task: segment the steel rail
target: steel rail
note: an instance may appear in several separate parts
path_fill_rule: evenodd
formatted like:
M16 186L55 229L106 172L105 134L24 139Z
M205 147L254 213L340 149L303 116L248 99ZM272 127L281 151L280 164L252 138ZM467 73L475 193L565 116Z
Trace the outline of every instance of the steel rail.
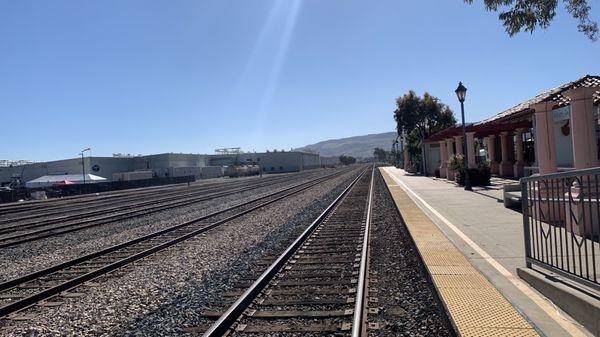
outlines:
M211 197L217 194L227 195L229 193L235 193L265 186L269 186L269 184L264 184L260 185L254 185L244 186L231 190L226 190L226 188L216 188L209 190L196 191L192 193L188 193L177 195L176 193L165 198L150 200L138 200L142 202L118 206L108 205L107 206L97 205L91 206L98 209L87 212L71 214L48 219L17 224L9 226L0 227L0 234L4 234L31 228L36 228L62 222L78 220L109 212L117 212L122 211L132 213L142 210L147 209L152 206L159 207L170 205L175 205L188 201L201 199L207 197ZM193 198L182 202L181 199L187 197ZM92 219L86 221L102 220L104 219ZM53 213L58 214L65 213L64 211ZM23 219L11 219L12 222ZM53 214L46 214L42 216L53 215ZM155 206L155 205L163 203L163 205ZM116 214L106 217L117 216Z
M76 205L108 200L111 201L120 198L124 198L136 196L143 196L168 192L189 188L186 183L178 183L176 184L171 184L155 186L141 187L133 189L117 190L103 192L99 195L92 194L78 195L34 201L32 200L16 204L12 203L6 204L0 204L0 215L14 215L28 211L40 211L67 208ZM214 186L219 183L212 183L199 184L196 188L201 188Z
M220 189L227 187L211 186L204 188L192 188L184 193L180 190L157 191L146 194L140 194L121 196L116 198L96 199L82 203L74 204L63 204L49 209L33 210L34 214L28 214L24 216L18 216L0 220L0 230L10 229L10 228L46 222L50 220L57 220L62 221L87 215L92 215L99 210L90 211L91 209L102 208L100 211L109 209L110 208L116 210L125 209L136 206L142 206L149 202L165 202L175 200L177 196L187 195L192 196ZM62 215L51 219L37 220L32 220L37 218L53 216L51 215ZM8 226L3 225L19 222L23 222L26 220L31 220L26 223ZM73 213L69 215L63 215L66 213ZM85 211L80 213L77 211Z
M127 190L122 190L102 192L102 195L96 196L90 194L81 196L73 196L57 199L50 199L42 201L30 202L24 204L10 205L0 204L0 215L16 215L25 211L44 212L49 212L71 207L75 205L79 206L83 204L95 204L106 201L111 202L124 200L133 200L138 197L150 197L158 195L181 193L181 190L188 190L191 188L185 184L179 183L179 184L145 187ZM242 180L211 182L201 183L191 187L194 191L202 190L252 183L253 179L242 179ZM260 181L268 181L283 180L290 177L290 175L261 178ZM20 220L14 218L9 220L0 220L0 224L12 220ZM294 173L293 176L298 176L298 173ZM43 213L42 217L49 213ZM302 174L306 176L309 174Z
M352 337L359 337L363 335L363 331L365 319L364 315L365 303L365 296L366 292L365 289L367 276L368 272L367 268L370 232L370 228L372 213L372 206L375 175L375 167L373 164L368 200L367 211L363 241L362 247L357 289L355 307L352 328Z
M241 207L246 206L257 201L264 200L277 194L287 192L303 185L303 184L298 184L285 189L270 194L241 203L222 210L216 211L206 215L178 224L149 234L133 239L129 241L106 248L63 263L58 264L48 268L22 276L12 280L0 283L0 292L31 280L68 267L112 252L123 248L170 232L193 224ZM305 183L305 184L320 183L320 179L316 179ZM334 176L329 175L321 178L325 179Z
M251 190L255 188L267 187L277 183L296 180L298 177L290 179L284 179L264 181L257 184L244 184L240 186L235 186L234 189L228 189L229 186L214 187L209 190L201 190L190 193L175 195L162 199L150 200L128 205L113 207L111 206L89 212L75 214L44 220L18 224L10 226L0 227L0 234L9 233L26 229L41 227L65 221L72 221L86 218L111 211L117 212L121 211L133 213L146 209L150 209L154 205L165 203L154 207L159 207L182 204L201 198L212 197L218 194L226 195ZM98 219L91 219L80 222L83 223L100 220L111 217L121 216L124 214L114 214ZM185 197L192 197L192 199L181 201L179 200ZM102 207L102 205L98 205L94 207Z
M177 201L183 197L196 197L211 192L216 192L232 188L242 188L259 185L267 185L291 179L289 177L278 177L257 182L251 181L238 182L235 184L212 185L207 187L189 189L182 193L181 189L172 191L155 191L149 194L125 196L123 199L116 199L110 200L104 205L102 201L94 200L90 201L87 205L79 205L74 208L69 208L69 205L61 205L60 208L52 208L44 212L16 218L4 219L0 220L0 233L5 232L23 227L28 227L41 226L69 220L76 220L81 218L88 217L103 213L107 211L118 211L155 204ZM37 220L7 226L3 226L7 224L59 214L69 213L74 212L69 215L64 215L49 219ZM79 213L74 213L81 210L89 210L91 211ZM91 208L100 208L95 210L91 210ZM126 202L130 203L123 205Z
M50 298L63 292L74 288L84 283L99 277L133 262L167 248L254 211L315 186L332 177L348 171L343 171L305 183L300 184L283 191L279 191L220 211L215 212L197 219L163 230L81 257L0 284L0 291L10 290L20 285L61 270L104 255L158 236L226 212L273 196L281 193L285 194L264 202L217 221L153 247L134 254L52 287L0 307L0 318L28 307L42 300Z
M14 246L51 237L95 227L109 223L130 219L155 213L200 202L206 201L211 199L249 191L254 190L257 186L250 186L231 191L215 193L210 195L200 196L194 199L171 203L166 205L153 206L142 209L135 210L125 213L109 215L101 218L88 219L74 223L56 226L39 230L10 236L0 237L0 249ZM265 184L257 187L267 187L273 184ZM45 226L44 224L37 227Z
M253 283L219 318L203 335L203 337L212 337L223 336L243 313L254 300L265 288L269 283L280 271L285 264L303 244L316 228L320 226L327 217L341 202L363 176L367 169L364 169L340 194L302 233Z
M40 212L71 207L74 205L88 204L98 202L110 201L122 198L126 198L140 196L149 196L157 194L175 192L179 190L190 188L186 183L173 184L154 186L141 187L133 189L117 190L102 192L98 195L94 194L75 195L58 198L52 198L44 200L34 200L18 203L0 204L0 215L16 215L23 212L30 211ZM195 184L192 188L199 188L213 187L219 184L224 184L224 182L211 182L209 183Z

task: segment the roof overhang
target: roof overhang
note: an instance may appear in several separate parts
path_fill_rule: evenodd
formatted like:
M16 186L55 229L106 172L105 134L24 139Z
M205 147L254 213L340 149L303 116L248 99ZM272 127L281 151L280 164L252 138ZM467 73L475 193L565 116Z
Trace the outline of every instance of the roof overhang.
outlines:
M480 138L499 133L509 131L514 131L517 129L526 129L531 127L531 122L527 119L522 119L524 120L514 122L504 123L469 124L465 126L465 132L474 132L474 137ZM430 137L425 141L430 142L442 141L453 137L462 135L462 125L458 125L446 129Z

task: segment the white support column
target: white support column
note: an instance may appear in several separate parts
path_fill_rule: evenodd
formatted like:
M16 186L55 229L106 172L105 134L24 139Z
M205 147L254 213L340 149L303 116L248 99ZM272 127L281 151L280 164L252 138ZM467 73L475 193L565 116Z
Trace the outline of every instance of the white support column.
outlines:
M552 107L557 103L553 102L542 102L531 106L535 111L535 147L537 155L539 171L540 174L544 174L557 172L556 149L554 130L554 124L552 112Z
M466 133L467 147L468 167L469 168L477 168L477 164L476 164L474 148L475 146L474 140L474 136L475 132L468 132Z
M447 170L446 172L447 164L448 154L446 146L446 141L442 140L443 141L439 141L440 149L440 163L439 170L441 179L442 178L446 178L447 176Z
M600 91L600 87L590 87L592 88L579 87L579 88L568 90L564 95L570 98L571 112L570 122L571 128L574 164L575 169L581 169L595 167L599 166L598 161L598 157L596 135L596 121L595 110L593 104L593 95L596 91Z
M446 146L448 155L447 158L448 159L454 154L453 149L453 139L451 138L447 139L446 140ZM446 177L449 181L450 180L454 181L454 171L452 170L447 166L446 169Z
M488 156L488 160L490 164L490 169L492 174L498 174L499 172L499 165L497 161L496 162L495 149L495 135L489 135L486 139L487 150Z
M515 149L516 161L513 169L515 178L520 178L524 176L524 168L525 164L524 157L523 142L523 138L524 128L519 128L515 130Z
M574 165L574 169L585 169L599 166L597 149L596 130L596 111L593 105L593 95L600 87L594 87L588 88L580 87L566 91L565 95L570 99L571 114L570 118ZM582 236L598 236L600 232L600 204L598 192L598 180L584 178L571 188L570 194L576 201L579 196L588 202L586 203L568 203L565 208L566 218L566 227L572 230L576 234Z
M502 159L500 164L500 168L499 172L501 177L514 177L513 172L513 164L510 160L510 144L509 137L511 136L511 132L505 131L501 133L501 153Z
M458 135L460 136L454 136L455 143L456 147L456 155L462 155L463 153L463 147L462 140L462 136Z

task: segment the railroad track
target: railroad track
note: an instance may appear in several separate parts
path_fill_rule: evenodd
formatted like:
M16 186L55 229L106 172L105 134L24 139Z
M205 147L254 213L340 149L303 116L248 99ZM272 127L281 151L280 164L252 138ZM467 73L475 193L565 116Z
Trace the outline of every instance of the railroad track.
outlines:
M233 286L237 290L225 295L236 301L227 307L230 301L219 303L213 308L205 310L200 314L206 320L217 319L208 329L204 327L188 328L188 332L204 332L205 337L254 334L283 335L299 333L312 333L332 335L349 335L354 337L366 335L366 292L368 280L368 248L375 169L370 169L368 173L364 172L275 260L267 259L264 264L267 268L257 266L252 276Z
M241 182L214 184L192 187L181 187L173 189L156 190L146 193L141 192L128 195L119 195L115 198L102 197L84 202L77 202L82 205L65 204L52 207L48 210L44 210L23 216L17 214L17 217L5 219L0 219L0 232L19 226L25 226L53 220L67 220L71 218L79 218L85 215L91 216L99 212L111 210L118 210L130 208L137 206L142 206L151 202L165 202L179 199L183 197L192 197L202 193L213 191L225 190L232 187L236 188L239 187L256 185L257 181L243 181ZM290 176L261 179L258 183L274 183L289 180ZM44 219L35 221L31 221L24 223L24 220L28 220L51 216L58 214L62 215L54 219ZM73 213L79 211L84 211L83 213L68 215L64 213ZM89 211L95 208L102 208L98 211ZM9 224L17 222L19 224L11 225Z
M101 195L89 194L70 196L59 198L55 198L44 200L30 201L19 203L0 204L0 215L14 215L18 216L18 213L37 211L41 211L49 209L69 208L81 204L91 204L97 202L103 202L136 196L140 196L163 193L166 191L173 191L188 188L187 184L178 183L180 184L173 184L122 190L102 192ZM211 186L220 183L205 183L197 187L202 187Z
M144 206L105 215L101 215L109 211L108 209L91 212L93 215L87 214L72 218L61 218L43 222L0 228L0 249L14 246L51 237L65 234L106 224L130 219L196 203L210 200L215 198L222 197L253 190L257 188L267 187L284 181L278 180L274 183L271 181L266 183L254 184L244 187L222 191L218 191L214 193L202 194L195 197L182 200L177 200L157 205L153 202L144 203ZM23 233L15 233L23 230L30 230ZM56 226L46 227L53 224L59 224ZM337 172L326 176L337 175ZM304 175L301 179L307 179ZM94 215L100 216L89 218ZM69 221L74 221L76 222L66 223ZM289 182L294 182L294 178Z
M349 171L343 171L296 185L195 219L96 252L5 282L0 284L0 316L1 318L39 303L47 305L53 305L60 302L61 298L69 297L73 290L85 283L105 275L141 259L227 223L242 216L292 196Z
M75 207L94 205L103 205L108 203L135 200L137 198L144 198L179 193L183 190L203 189L216 187L233 186L246 183L251 183L257 179L237 179L214 182L205 182L193 184L189 186L186 184L173 184L132 189L102 192L100 195L88 194L36 201L23 202L23 203L0 204L0 214L5 220L0 220L0 224L8 220L17 220L21 218L20 213L38 214L45 216L47 212L51 212L55 210L69 210ZM307 172L284 174L273 176L267 176L260 179L262 181L284 179L294 176L314 174ZM5 217L12 218L7 220Z
M122 205L126 203L134 203L140 200L149 200L154 197L163 199L175 195L180 195L186 193L191 193L218 188L220 186L212 184L208 186L197 186L172 188L154 189L151 191L138 191L135 193L130 193L106 195L97 196L96 198L86 198L87 200L69 200L71 201L61 200L59 204L23 208L11 213L8 213L9 217L0 220L0 225L26 220L60 214L89 210L93 208L104 207L111 205ZM28 212L23 216L22 212ZM0 209L0 215L5 215L3 214Z

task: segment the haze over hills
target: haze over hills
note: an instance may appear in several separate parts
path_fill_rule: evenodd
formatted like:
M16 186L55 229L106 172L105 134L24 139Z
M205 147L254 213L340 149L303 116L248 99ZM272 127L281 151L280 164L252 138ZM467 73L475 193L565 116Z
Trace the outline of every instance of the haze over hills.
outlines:
M321 156L340 156L342 154L359 158L373 157L373 152L374 148L378 147L389 151L397 135L396 132L387 132L385 133L373 134L337 139L323 141L296 149L297 150L306 150L320 153Z

